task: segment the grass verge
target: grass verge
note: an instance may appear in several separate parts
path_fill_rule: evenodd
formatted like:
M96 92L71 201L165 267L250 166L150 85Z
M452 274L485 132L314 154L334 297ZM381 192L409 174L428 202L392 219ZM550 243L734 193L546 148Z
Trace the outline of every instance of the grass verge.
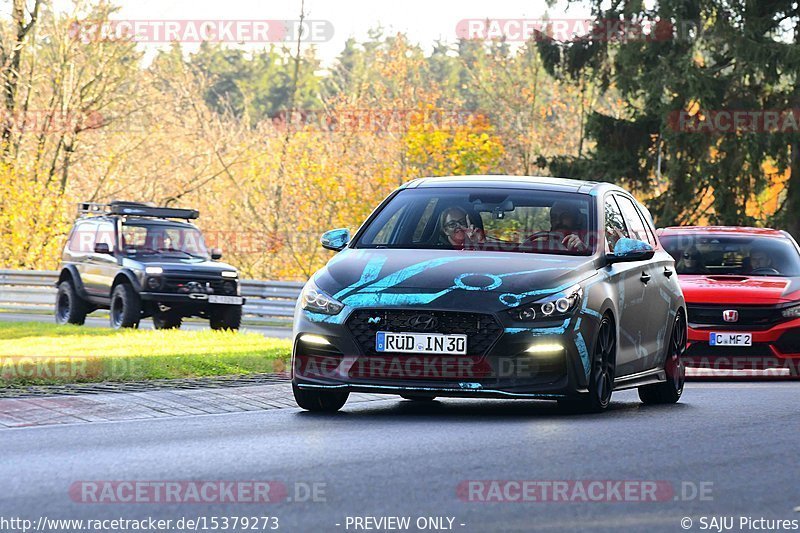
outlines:
M285 371L292 346L289 340L268 338L256 333L230 332L207 330L120 330L74 326L61 326L46 323L0 322L0 387L34 384L54 384L109 381L137 381L155 379L169 379Z

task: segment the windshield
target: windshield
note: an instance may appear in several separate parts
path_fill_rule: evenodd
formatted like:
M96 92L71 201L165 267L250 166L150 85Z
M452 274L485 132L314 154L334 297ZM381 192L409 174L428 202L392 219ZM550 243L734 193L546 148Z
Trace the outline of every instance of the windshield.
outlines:
M191 226L181 226L165 224L146 224L124 223L122 227L122 249L128 254L155 254L188 256L206 259L208 254L201 231Z
M438 249L460 249L576 255L591 255L594 251L594 243L590 236L595 234L591 197L587 195L526 189L435 188L403 189L386 205L364 231L355 246L359 248Z
M800 276L800 255L791 240L768 237L740 236L724 236L709 234L663 235L660 240L665 249L672 255L676 262L676 269L679 274L716 275L779 276L791 277Z

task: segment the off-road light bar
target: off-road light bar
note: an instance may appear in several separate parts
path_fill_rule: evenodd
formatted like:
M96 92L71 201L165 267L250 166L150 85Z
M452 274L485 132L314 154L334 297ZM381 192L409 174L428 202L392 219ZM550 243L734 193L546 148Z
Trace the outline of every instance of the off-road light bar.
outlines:
M81 215L116 215L161 218L196 219L199 217L199 211L192 209L158 207L144 203L115 201L108 204L85 202L79 204L78 213Z

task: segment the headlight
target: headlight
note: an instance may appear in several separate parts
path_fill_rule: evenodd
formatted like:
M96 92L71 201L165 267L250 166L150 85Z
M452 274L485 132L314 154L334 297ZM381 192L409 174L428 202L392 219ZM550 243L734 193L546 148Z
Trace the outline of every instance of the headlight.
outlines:
M147 280L147 286L150 290L154 290L158 289L161 285L161 279L157 277L148 277Z
M784 318L800 318L800 304L795 306L784 309L782 313Z
M578 284L561 293L551 296L537 302L517 307L508 311L513 320L525 322L536 320L554 320L566 318L572 314L579 306L581 302L583 294L583 290Z
M304 287L301 293L300 297L302 309L313 312L331 315L335 315L342 311L344 304L335 300L334 298L322 291L310 280Z
M221 276L225 278L235 278L239 275L237 271L221 271Z
M225 281L222 286L223 288L223 292L228 295L232 295L236 293L237 287L235 282L231 281Z

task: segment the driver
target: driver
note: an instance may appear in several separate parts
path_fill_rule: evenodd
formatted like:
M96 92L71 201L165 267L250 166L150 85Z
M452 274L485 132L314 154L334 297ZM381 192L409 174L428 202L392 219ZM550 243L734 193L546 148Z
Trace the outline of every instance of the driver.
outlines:
M774 269L772 258L770 256L764 249L757 248L753 248L750 253L750 258L751 272L763 269Z
M440 231L439 242L443 244L448 244L457 248L462 248L466 244L484 243L485 235L483 231L472 224L466 211L459 207L449 207L442 212L440 216Z
M584 230L583 224L584 218L578 205L574 203L565 201L560 201L553 204L550 210L550 216L551 232L563 237L560 243L571 252L584 252L589 249L579 234Z

